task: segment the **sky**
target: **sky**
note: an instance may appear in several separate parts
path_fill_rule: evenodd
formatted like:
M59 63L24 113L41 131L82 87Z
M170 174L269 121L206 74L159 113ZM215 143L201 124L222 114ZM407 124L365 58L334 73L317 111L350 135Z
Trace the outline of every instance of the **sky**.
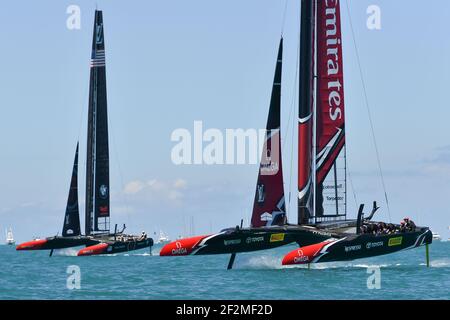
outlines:
M126 223L129 232L164 230L172 238L190 233L205 234L236 225L250 218L258 169L258 165L175 165L171 160L171 133L178 128L193 130L194 120L203 121L204 128L265 128L279 39L284 36L284 51L282 93L282 126L285 188L287 197L294 195L288 205L290 220L296 222L296 170L291 165L292 125L297 113L296 74L300 3L295 0L240 0L96 1L18 1L0 2L0 229L12 227L18 242L61 232L76 142L80 139L80 207L84 208L84 174L90 50L95 6L103 10L106 50L108 105L110 132L112 223ZM345 0L342 5L348 171L351 175L353 188L349 189L348 210L350 218L356 216L357 204L364 203L369 207L374 199L382 206L377 218L397 222L406 216L448 238L450 222L450 148L448 88L450 84L450 43L447 25L450 1L434 0L424 5L423 1ZM390 207L388 212L380 179L353 38L356 43L374 126ZM81 29L69 30L66 25L67 7L77 4L81 10ZM366 24L370 4L381 8L381 30L369 30ZM350 27L350 16L354 30L354 39Z

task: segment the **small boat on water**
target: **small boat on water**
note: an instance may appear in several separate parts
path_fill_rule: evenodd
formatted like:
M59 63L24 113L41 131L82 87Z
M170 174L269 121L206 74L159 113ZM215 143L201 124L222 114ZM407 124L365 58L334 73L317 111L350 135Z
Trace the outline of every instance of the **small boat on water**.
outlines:
M10 226L9 230L6 230L6 244L9 245L14 245L15 243L14 237L13 234L11 227Z
M436 241L441 241L442 239L441 235L440 234L436 232L432 232L432 239Z
M50 250L50 257L55 249L60 249L72 247L85 246L85 248L78 251L78 256L82 256L118 253L146 248L153 246L153 240L147 237L144 231L141 235L129 235L124 233L125 224L120 232L116 224L113 233L110 228L110 194L109 161L108 125L107 106L106 77L104 28L102 11L96 10L93 33L91 62L90 67L90 80L88 116L86 172L85 227L85 234L81 234L78 198L78 158L79 144L77 143L68 198L62 231L62 235L29 241L18 245L16 250Z

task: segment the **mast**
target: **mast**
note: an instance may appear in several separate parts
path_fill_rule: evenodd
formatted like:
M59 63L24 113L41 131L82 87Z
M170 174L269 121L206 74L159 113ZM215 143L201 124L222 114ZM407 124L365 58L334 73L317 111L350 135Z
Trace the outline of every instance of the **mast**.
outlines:
M280 119L281 97L282 64L283 48L283 39L280 40L274 79L268 118L266 128L264 148L262 153L255 195L251 224L252 228L274 225L284 225L286 222L286 216L281 153Z
M106 82L105 53L104 35L102 11L96 10L94 24L91 61L89 98L87 146L86 177L86 208L85 231L87 235L97 232L109 232L110 228L109 222L110 210L109 183L109 158L108 135Z
M307 224L313 215L313 177L312 156L313 152L312 148L313 130L313 105L314 101L313 97L314 75L314 14L315 0L301 0L300 47L299 100L298 135L298 224Z
M78 177L77 179L78 171L78 160L79 144L77 143L76 151L75 155L70 186L68 198L66 208L65 216L62 233L63 237L73 236L77 236L81 234L80 225L79 213L78 196Z

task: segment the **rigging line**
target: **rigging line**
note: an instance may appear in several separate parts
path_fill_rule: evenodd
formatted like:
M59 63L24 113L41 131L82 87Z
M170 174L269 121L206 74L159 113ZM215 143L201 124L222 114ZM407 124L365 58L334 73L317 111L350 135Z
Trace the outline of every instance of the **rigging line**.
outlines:
M294 88L293 93L291 99L291 105L288 120L288 125L287 130L285 134L284 141L282 148L286 147L285 146L288 133L289 129L291 125L294 127L294 122L293 120L291 124L291 119L293 114L294 106L296 100L297 94L297 90L299 66L299 54L300 46L298 43L297 49L295 73L294 80Z
M84 104L88 98L87 99L89 88L90 88L90 84L89 83L86 87L85 85L83 92L84 92L83 97L83 103L80 103L81 112L81 116L79 122L78 137L78 141L80 140L82 128L83 126L83 120L85 115L86 109L86 105L88 106L89 104L89 100L87 104ZM90 74L90 69L89 72Z
M123 175L121 168L120 161L118 154L118 148L117 148L115 140L114 127L112 124L111 118L110 116L109 122L111 130L111 136L114 149L114 152L119 173L122 190L125 190L125 186L124 182ZM123 191L123 197L125 204L125 210L128 222L131 222L129 210L130 208L127 194Z
M287 8L288 4L288 0L285 0L284 13L283 11L281 33L282 38L283 36L284 30L286 18Z
M391 222L391 215L389 202L386 189L383 172L382 170L380 157L379 154L378 147L376 139L374 127L372 119L367 92L362 69L358 48L356 43L356 39L348 3L348 0L346 2L347 11L349 18L350 27L352 34L352 38L355 50L359 72L362 84L365 102L366 109L367 111L371 129L372 137L373 142L376 154L377 161L380 177L383 189L389 217L389 221Z
M347 171L350 184L352 191L353 196L355 203L356 208L358 208L358 203L356 193L353 182L353 180L352 180L350 171L349 170ZM347 168L348 170L348 165Z
M293 168L294 142L295 132L295 128L294 121L291 121L294 109L295 109L295 105L298 89L298 81L299 59L299 43L297 47L296 64L294 82L294 88L292 97L291 102L290 111L288 121L288 126L287 131L285 135L284 143L282 147L285 148L287 141L287 136L292 126L291 140L290 169L288 189L289 190L288 205L289 209L291 205L292 184Z

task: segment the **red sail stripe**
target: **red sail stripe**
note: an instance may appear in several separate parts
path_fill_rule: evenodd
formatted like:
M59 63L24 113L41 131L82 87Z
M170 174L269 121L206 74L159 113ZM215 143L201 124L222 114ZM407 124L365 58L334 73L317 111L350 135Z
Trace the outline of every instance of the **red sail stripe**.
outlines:
M344 124L344 102L343 55L342 46L340 8L338 0L329 0L327 1L318 1L317 22L317 44L318 52L317 61L318 79L317 83L318 87L317 94L317 129L316 133L317 141L317 154L326 147L328 142L336 133L339 128L343 128ZM336 156L340 153L335 153Z

